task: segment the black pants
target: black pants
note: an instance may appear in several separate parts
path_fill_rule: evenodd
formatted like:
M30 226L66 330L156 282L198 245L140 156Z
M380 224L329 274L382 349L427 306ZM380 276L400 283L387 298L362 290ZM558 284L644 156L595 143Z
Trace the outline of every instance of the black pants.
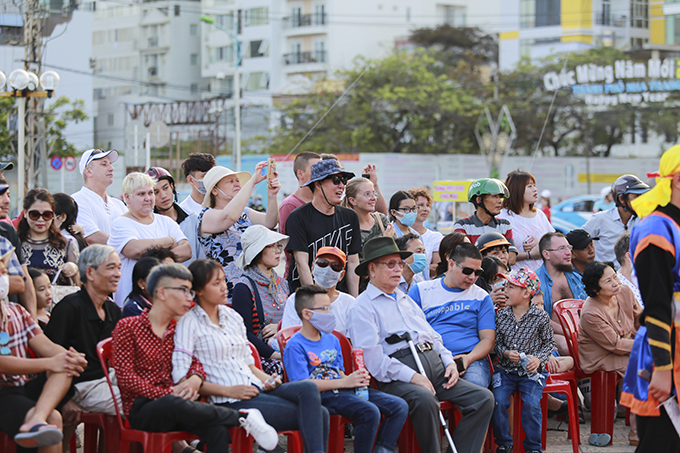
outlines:
M637 416L637 426L639 439L639 443L636 449L636 453L675 453L680 452L680 439L673 425L666 412L664 407L660 407L660 416L656 417L649 417Z
M486 433L494 408L494 398L492 393L487 389L460 379L451 389L444 389L442 385L448 381L444 376L445 370L439 354L434 350L418 353L424 369L437 394L433 394L428 390L415 384L398 381L386 383L378 382L379 390L401 397L409 404L409 412L419 446L423 453L441 453L441 445L439 412L440 408L439 401L450 401L458 407L462 414L462 419L456 427L452 437L459 452L479 452L484 442ZM417 366L408 348L391 355L406 365L417 371Z
M228 447L231 439L228 430L239 425L240 412L232 409L205 403L189 401L173 395L167 395L159 399L153 400L142 397L136 399L129 413L129 420L132 428L145 431L154 432L186 431L199 437L207 446L207 452L229 452Z

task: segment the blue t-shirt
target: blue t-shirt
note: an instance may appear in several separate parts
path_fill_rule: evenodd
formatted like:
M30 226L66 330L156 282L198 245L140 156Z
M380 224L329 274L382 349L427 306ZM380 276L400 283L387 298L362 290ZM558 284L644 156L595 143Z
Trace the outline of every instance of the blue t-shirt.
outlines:
M341 378L339 371L344 371L343 360L340 342L334 335L321 333L321 340L313 341L308 339L298 332L289 339L285 347L283 355L284 366L290 381L309 379L321 379L328 380Z
M419 283L411 288L409 295L424 311L427 321L440 336L445 347L454 355L470 352L480 341L479 330L490 329L495 330L495 310L490 296L482 289L477 284L466 290L455 288L450 288L444 284L444 278Z

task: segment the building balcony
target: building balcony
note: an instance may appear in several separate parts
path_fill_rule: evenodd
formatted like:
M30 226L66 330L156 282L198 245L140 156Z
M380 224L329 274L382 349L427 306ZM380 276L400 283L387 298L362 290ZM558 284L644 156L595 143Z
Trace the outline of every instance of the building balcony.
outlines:
M327 51L314 51L312 52L302 52L287 54L284 55L284 63L287 65L294 65L316 63L325 63L327 60Z
M316 26L325 25L327 24L327 15L324 13L318 13L314 14L304 14L291 16L283 18L283 24L284 28L295 28Z
M595 19L596 25L605 26L609 26L618 28L622 28L627 27L627 19L628 19L626 15L614 15L610 14L598 13Z

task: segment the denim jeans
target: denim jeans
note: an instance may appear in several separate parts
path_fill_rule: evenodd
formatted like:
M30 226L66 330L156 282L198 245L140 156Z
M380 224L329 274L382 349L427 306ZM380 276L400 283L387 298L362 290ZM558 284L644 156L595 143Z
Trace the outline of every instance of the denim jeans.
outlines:
M523 443L525 451L532 450L541 451L542 418L541 401L545 384L545 378L539 383L524 376L520 376L516 373L509 373L497 368L493 376L492 390L495 398L495 405L492 420L493 431L498 446L509 446L513 444L508 418L508 409L510 405L510 398L516 390L520 391L523 405L522 414L522 426L526 436Z
M387 394L374 389L369 389L369 400L357 396L354 389L342 389L337 392L329 391L322 392L321 397L322 404L328 409L331 415L341 415L356 422L355 430L354 453L370 453L373 449L373 444L393 451L396 447L399 434L408 415L408 404L402 398ZM381 425L381 413L386 417Z
M303 440L306 453L318 453L327 451L329 427L329 411L321 405L321 400L317 385L309 381L297 381L283 384L268 392L261 392L256 396L248 400L242 400L232 403L224 403L220 405L237 410L253 408L260 410L266 422L278 431L293 430L299 430Z
M485 355L485 357L469 364L464 374L462 374L460 378L480 386L484 388L488 388L491 382L491 372L489 364L489 359Z

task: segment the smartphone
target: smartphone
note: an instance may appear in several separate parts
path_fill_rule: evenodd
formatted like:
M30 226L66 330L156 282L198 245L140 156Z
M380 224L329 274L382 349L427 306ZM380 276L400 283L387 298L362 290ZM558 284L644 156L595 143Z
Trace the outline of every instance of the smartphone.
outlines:
M496 289L505 287L507 283L507 280L503 280L497 283L492 286L492 290L496 290Z
M464 362L462 357L461 357L454 359L454 363L455 362L457 367L458 373L461 373L465 371L465 367Z
M276 164L275 159L270 157L268 160L267 169L267 180L270 185L271 181L274 177L274 175L276 171Z
M368 174L362 174L362 177L366 179L370 179L370 175Z

